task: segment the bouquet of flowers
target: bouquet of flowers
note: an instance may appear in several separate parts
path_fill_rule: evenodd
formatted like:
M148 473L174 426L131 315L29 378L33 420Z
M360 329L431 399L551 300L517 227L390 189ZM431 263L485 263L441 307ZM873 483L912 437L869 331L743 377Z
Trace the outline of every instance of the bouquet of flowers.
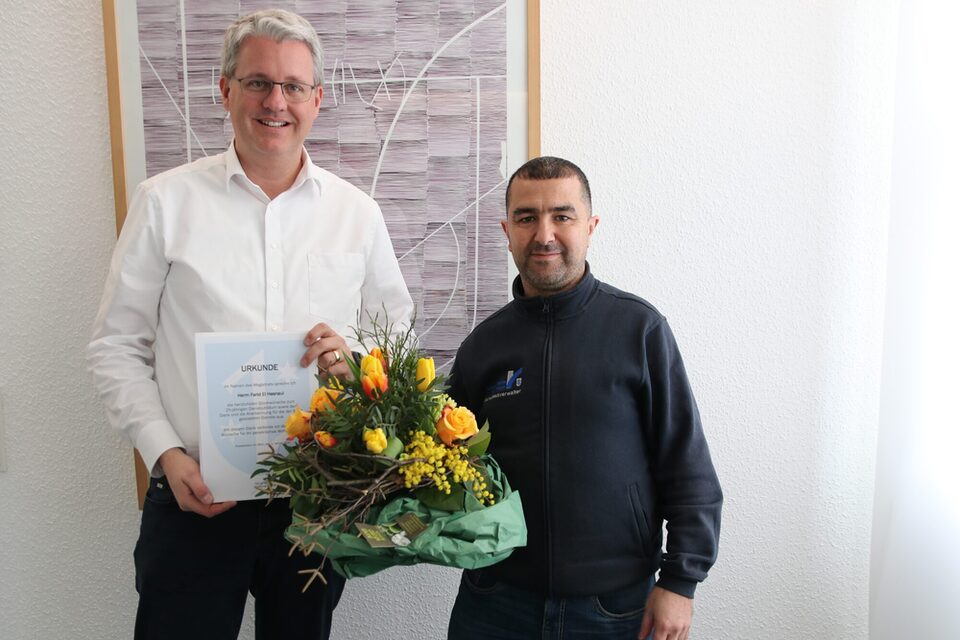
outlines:
M296 406L285 422L289 442L267 452L253 475L260 476L259 492L270 497L289 496L294 517L285 535L298 550L323 556L319 566L308 579L306 589L329 558L338 573L348 578L369 575L391 566L425 562L463 568L478 568L498 562L527 541L519 493L514 493L494 460L485 452L491 438L486 424L479 429L473 414L444 394L432 359L419 355L412 330L394 333L391 327L374 324L372 329L357 332L358 342L369 352L358 363L348 357L353 379L317 376L319 385L307 409Z

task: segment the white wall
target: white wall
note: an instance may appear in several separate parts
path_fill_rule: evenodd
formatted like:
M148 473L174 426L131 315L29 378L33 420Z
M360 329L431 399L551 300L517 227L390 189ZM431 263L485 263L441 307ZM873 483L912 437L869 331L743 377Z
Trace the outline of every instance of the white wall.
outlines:
M601 222L591 250L596 275L650 299L671 320L690 372L726 496L719 563L696 596L695 638L866 638L867 630L870 521L877 417L885 237L888 204L895 31L893 2L772 2L673 0L669 2L621 2L613 12L583 11L581 2L546 3L542 24L544 152L576 159L591 178Z
M876 424L895 30L895 2L718 1L604 2L588 12L580 0L542 2L543 150L580 163L592 180L601 224L590 257L597 276L648 298L669 317L685 354L727 498L720 561L697 595L694 638L866 638L870 519ZM0 634L4 639L130 637L135 600L131 554L138 528L130 451L106 427L81 361L114 237L112 196L99 2L39 0L5 7L0 52L0 85L14 88L0 101L5 131L0 164L0 364L6 470L0 472ZM335 624L336 638L441 637L456 585L456 572L421 566L351 583ZM30 78L50 79L58 89L55 98L37 99Z
M875 640L918 638L926 640L954 640L960 637L960 612L956 579L960 569L960 467L957 463L960 441L956 410L960 337L956 327L960 312L960 191L957 178L960 174L960 84L956 82L956 63L960 56L956 27L960 20L960 4L938 0L913 0L901 4L898 35L896 94L885 328L871 562L870 636Z
M6 470L0 473L0 636L11 639L118 638L131 636L135 594L132 588L132 553L138 522L129 449L103 426L103 410L93 397L81 354L94 316L115 230L114 226L100 3L74 0L42 0L36 3L4 3L0 49L0 85L5 88L2 102L3 150L0 154L0 319L0 391L4 400L3 436ZM40 90L45 84L54 90L46 97Z

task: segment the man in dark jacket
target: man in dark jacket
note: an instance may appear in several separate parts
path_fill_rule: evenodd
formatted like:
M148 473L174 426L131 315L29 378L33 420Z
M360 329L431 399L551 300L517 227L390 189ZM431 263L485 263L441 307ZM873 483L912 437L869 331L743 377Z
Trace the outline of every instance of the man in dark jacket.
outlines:
M464 574L449 626L450 639L596 638L682 640L689 636L694 591L717 556L722 495L678 348L665 318L650 303L594 279L586 262L587 247L599 219L592 214L589 182L577 165L558 158L544 157L528 161L511 178L507 190L507 215L502 225L520 275L513 285L514 300L478 326L460 347L450 378L451 396L491 425L491 451L523 499L529 544L498 565ZM666 553L660 531L667 521Z

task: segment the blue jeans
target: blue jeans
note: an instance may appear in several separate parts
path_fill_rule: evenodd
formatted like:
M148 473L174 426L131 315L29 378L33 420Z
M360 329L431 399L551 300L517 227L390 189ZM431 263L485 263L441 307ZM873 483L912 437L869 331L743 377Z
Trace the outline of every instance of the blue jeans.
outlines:
M495 580L483 571L464 571L448 629L448 640L637 640L648 595L654 584L653 576L630 587L602 595L564 598L548 597L511 586Z

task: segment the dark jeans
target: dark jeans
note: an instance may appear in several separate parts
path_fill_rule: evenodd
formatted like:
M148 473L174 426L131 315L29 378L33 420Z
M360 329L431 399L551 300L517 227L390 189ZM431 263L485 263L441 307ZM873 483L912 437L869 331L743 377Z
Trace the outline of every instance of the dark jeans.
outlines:
M152 480L145 501L140 534L135 550L136 587L140 596L134 637L138 640L172 639L235 640L238 636L248 591L255 597L256 639L328 639L333 611L343 590L344 579L326 567L327 586L317 579L305 593L301 592L306 580L297 570L317 568L321 559L320 555L303 556L299 551L288 557L291 545L282 536L291 518L288 501L277 500L268 505L262 500L240 502L233 508L211 519L180 510L164 478Z
M482 570L464 572L448 628L448 640L637 640L648 595L654 584L653 576L631 587L612 593L594 596L554 598L526 591L494 580Z

